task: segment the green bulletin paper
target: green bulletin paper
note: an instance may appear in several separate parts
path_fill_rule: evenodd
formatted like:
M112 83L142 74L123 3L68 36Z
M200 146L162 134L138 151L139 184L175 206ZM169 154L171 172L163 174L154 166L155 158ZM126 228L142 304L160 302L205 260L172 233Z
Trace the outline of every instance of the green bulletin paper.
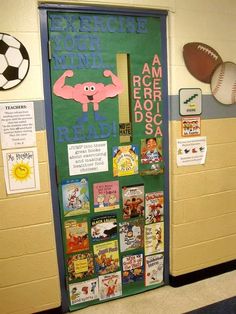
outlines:
M58 185L60 201L61 223L63 234L67 289L70 310L74 310L113 299L131 295L163 285L164 254L165 256L164 237L165 210L163 192L165 188L163 146L165 142L163 135L163 72L162 40L159 17L75 12L50 12L48 16L49 33L52 55L50 66L52 89L52 103L56 161L58 176ZM131 118L131 142L120 143L119 130L119 98L124 91L124 84L118 75L117 54L126 54L128 62L129 108Z

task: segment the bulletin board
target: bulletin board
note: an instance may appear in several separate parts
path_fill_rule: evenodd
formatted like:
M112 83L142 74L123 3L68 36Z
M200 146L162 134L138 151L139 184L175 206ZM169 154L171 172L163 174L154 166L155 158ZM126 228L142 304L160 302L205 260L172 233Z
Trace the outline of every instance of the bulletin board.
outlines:
M53 129L60 217L64 252L65 281L69 307L71 311L95 304L139 293L164 285L167 272L168 253L167 249L168 227L166 223L168 215L168 184L166 177L168 170L167 91L165 43L165 24L161 16L140 11L131 13L120 10L112 13L104 11L76 10L65 11L51 10L48 14L48 32L50 51L50 65Z

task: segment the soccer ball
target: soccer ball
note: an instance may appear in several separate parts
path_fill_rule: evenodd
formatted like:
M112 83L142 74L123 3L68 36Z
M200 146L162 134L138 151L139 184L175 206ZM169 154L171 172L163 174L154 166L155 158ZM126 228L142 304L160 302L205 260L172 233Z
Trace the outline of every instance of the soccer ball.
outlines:
M0 91L11 89L21 83L26 76L28 72L29 66L29 56L27 51L23 44L15 38L8 34L0 33Z

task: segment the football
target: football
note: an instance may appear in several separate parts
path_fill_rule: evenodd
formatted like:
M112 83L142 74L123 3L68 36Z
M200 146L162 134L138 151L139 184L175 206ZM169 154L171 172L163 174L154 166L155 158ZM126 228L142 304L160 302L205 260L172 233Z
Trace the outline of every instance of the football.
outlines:
M29 56L27 51L23 44L11 35L3 33L0 33L0 91L11 89L21 83L26 76L28 72L29 68Z
M211 78L215 69L223 62L222 59L216 50L209 46L203 43L195 42L191 42L184 45L183 50L183 56L185 64L188 70L194 77L202 82L207 83L211 83Z

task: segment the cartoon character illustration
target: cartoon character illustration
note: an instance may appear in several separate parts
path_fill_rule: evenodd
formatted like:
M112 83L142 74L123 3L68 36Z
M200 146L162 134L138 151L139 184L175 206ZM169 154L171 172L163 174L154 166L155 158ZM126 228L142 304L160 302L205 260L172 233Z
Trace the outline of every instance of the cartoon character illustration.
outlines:
M104 204L105 199L105 195L103 194L98 194L97 199L98 206L99 208L104 207L105 207L105 202Z
M104 70L103 75L106 77L111 77L112 84L104 85L103 83L87 82L73 86L66 85L65 82L66 78L71 77L75 74L72 70L66 70L58 79L53 86L53 90L54 94L65 99L72 99L77 102L81 103L82 107L83 114L82 118L78 118L78 122L88 122L88 104L92 102L94 112L95 120L103 120L105 119L98 114L99 108L99 103L107 98L111 98L116 96L121 93L123 89L121 80L114 74L109 70Z
M117 279L115 280L111 278L107 283L104 283L104 284L107 288L106 296L109 297L113 296L115 295L115 291L117 282Z
M112 206L116 204L117 203L117 199L115 194L111 194L108 199L108 202L109 206Z

